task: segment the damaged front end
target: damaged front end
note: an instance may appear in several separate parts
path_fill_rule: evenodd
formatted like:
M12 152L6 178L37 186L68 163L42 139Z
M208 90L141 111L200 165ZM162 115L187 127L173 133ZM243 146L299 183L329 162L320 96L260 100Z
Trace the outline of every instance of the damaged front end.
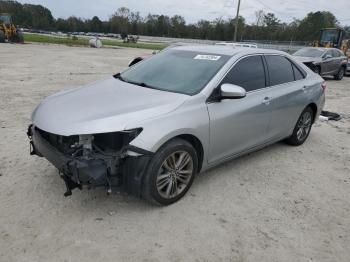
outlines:
M75 188L82 189L84 185L89 188L104 186L109 194L112 192L112 188L116 186L123 186L127 192L140 196L141 190L141 185L142 177L152 156L151 152L129 145L130 142L139 135L142 130L141 128L131 130L101 134L64 136L49 133L30 124L27 134L30 140L30 154L44 157L58 169L61 177L64 181L67 189L64 195L68 196L72 194L71 190Z

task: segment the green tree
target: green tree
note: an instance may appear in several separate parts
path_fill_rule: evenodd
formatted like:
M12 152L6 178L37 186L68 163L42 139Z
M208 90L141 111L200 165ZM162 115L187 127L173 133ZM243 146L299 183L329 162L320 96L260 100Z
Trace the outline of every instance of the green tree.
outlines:
M94 16L89 22L89 31L95 32L99 32L103 31L102 28L103 27L102 22L97 16Z
M11 13L16 24L28 28L49 30L54 29L65 32L82 31L114 33L118 33L125 37L129 34L141 35L198 38L215 40L232 41L235 24L235 19L227 19L219 18L212 21L203 19L193 24L187 24L183 16L175 15L171 18L165 15L152 14L142 17L139 12L132 12L128 8L124 7L119 8L107 21L101 21L96 15L90 19L83 19L72 16L67 19L58 18L56 21L51 14L50 10L40 5L22 4L16 1L8 0L0 0L0 12ZM303 19L294 21L290 23L283 23L272 13L266 13L262 10L258 10L255 14L256 18L255 22L251 24L247 24L243 17L239 16L238 39L243 40L279 40L292 42L297 41L312 41L318 39L320 28L335 27L339 26L336 17L331 13L327 11L321 11L308 13ZM348 32L350 28L347 27Z
M186 24L185 20L182 16L176 15L170 18L170 31L172 36L175 37L185 37L186 33Z
M48 30L54 28L54 19L52 15L50 10L40 5L24 4L23 7L23 11L25 15L26 18L23 22L23 26L29 26L34 28Z
M280 20L276 17L274 13L268 13L264 15L263 20L263 24L267 26L268 27L274 27L279 25L280 24Z
M298 33L297 38L300 40L308 40L310 41L318 39L320 30L323 28L334 27L338 26L338 23L336 18L331 12L325 11L319 11L314 13L312 12L308 13L306 17L300 21L300 23L298 27Z

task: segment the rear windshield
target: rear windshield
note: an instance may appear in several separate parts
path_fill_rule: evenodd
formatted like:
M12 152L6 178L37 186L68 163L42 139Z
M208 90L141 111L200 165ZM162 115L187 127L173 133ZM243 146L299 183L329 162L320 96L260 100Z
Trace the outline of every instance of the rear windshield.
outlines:
M158 54L146 60L135 65L121 74L121 78L127 82L138 84L145 87L150 87L155 89L192 95L200 92L230 58L231 57L219 54L202 53L191 51L169 49Z

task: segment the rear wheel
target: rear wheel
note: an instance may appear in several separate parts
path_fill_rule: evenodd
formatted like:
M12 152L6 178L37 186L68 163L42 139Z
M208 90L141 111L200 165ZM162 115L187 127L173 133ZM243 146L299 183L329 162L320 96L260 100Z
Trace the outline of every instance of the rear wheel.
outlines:
M168 205L177 201L183 197L191 186L198 167L198 159L196 151L190 143L182 139L177 138L170 141L160 148L154 156L150 163L150 165L145 175L143 183L143 197L152 202L163 205Z
M288 144L296 146L302 145L306 140L308 138L309 134L310 133L314 118L314 113L310 106L304 109L304 110L301 114L294 128L292 136L285 140Z
M345 69L346 71L345 67L341 67L336 75L334 75L334 78L337 80L342 80L342 78L343 78L345 74Z

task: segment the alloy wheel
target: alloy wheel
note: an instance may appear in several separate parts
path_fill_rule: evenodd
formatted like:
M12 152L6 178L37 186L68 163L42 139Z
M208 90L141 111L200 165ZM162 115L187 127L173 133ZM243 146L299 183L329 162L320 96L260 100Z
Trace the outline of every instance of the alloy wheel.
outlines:
M163 162L158 172L156 183L157 189L159 194L163 197L167 199L173 198L177 196L183 192L186 188L190 182L193 175L194 167L193 160L191 156L188 152L184 151L176 151L169 155Z
M307 111L303 113L298 122L297 127L297 137L299 141L303 141L307 136L310 130L312 123L312 116L310 112Z

